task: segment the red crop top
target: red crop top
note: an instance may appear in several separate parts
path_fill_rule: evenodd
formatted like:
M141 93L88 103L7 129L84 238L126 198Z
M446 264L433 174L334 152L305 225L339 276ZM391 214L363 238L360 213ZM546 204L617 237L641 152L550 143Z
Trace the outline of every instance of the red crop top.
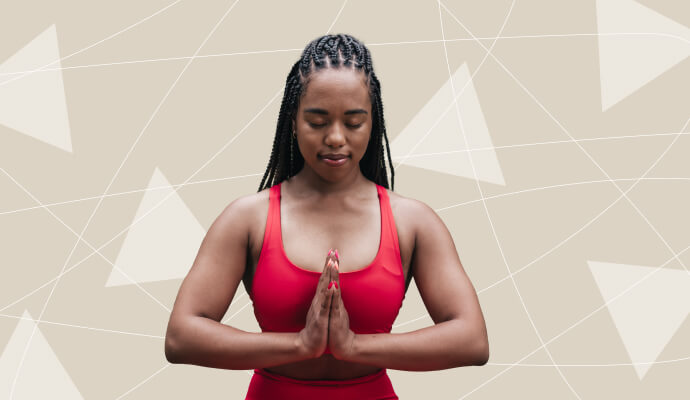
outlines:
M305 327L307 312L313 299L321 272L307 270L295 265L288 259L283 247L280 217L280 182L269 189L269 209L263 242L250 293L255 316L263 332L298 332ZM356 333L389 333L405 296L405 282L399 248L397 232L386 189L376 183L379 200L381 220L381 229L378 253L371 264L358 270L340 272L340 282L341 296L349 317L350 329ZM330 349L326 348L326 353L330 354Z

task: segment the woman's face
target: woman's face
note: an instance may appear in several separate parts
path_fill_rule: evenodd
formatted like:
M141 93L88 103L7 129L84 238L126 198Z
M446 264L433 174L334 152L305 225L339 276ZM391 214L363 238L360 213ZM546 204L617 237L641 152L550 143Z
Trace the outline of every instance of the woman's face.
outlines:
M366 151L372 130L371 103L368 88L365 83L363 72L341 67L341 68L327 68L313 73L301 100L294 121L299 149L305 161L305 168L311 168L317 174L327 180L337 180L352 173L359 173L359 162ZM327 159L328 154L345 155L344 161L332 162Z

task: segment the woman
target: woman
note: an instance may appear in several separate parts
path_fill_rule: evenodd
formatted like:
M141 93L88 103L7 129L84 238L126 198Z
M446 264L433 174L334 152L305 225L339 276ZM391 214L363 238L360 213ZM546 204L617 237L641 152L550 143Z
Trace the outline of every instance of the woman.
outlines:
M325 35L309 43L288 75L269 164L256 194L243 196L230 203L210 227L189 273L182 284L172 312L166 336L165 353L170 362L229 369L254 369L246 399L338 398L357 399L398 399L385 369L428 371L487 363L489 353L485 323L475 291L460 262L451 235L440 218L426 204L389 191L383 144L384 138L393 182L394 173L385 129L380 84L373 70L369 50L351 35ZM407 333L390 333L412 276L435 325ZM242 279L262 332L246 332L220 323Z

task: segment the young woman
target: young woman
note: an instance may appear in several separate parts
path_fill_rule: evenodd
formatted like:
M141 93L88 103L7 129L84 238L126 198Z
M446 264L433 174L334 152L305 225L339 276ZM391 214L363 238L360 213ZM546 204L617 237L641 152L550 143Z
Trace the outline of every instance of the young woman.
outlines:
M183 281L170 318L165 343L165 355L170 362L229 369L254 369L246 399L398 399L385 369L426 371L485 364L489 356L487 333L477 295L461 264L451 236L441 219L424 203L398 195L389 189L384 153L384 140L393 182L394 173L385 128L380 84L375 74L368 49L353 36L342 34L322 36L309 43L288 75L269 164L256 194L240 197L229 204L211 226L187 277ZM412 276L435 325L408 333L390 333ZM219 323L235 294L241 279L251 299L262 333L247 332Z

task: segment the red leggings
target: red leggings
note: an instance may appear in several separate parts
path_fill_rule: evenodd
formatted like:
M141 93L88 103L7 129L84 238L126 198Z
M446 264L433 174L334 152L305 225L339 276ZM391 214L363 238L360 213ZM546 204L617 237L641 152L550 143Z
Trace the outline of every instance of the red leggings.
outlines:
M321 399L338 400L352 399L363 400L382 400L399 399L395 392L385 369L369 375L345 380L300 380L276 374L260 369L254 369L254 373L251 379L245 400L263 400L276 399L291 400L295 399L304 400Z

